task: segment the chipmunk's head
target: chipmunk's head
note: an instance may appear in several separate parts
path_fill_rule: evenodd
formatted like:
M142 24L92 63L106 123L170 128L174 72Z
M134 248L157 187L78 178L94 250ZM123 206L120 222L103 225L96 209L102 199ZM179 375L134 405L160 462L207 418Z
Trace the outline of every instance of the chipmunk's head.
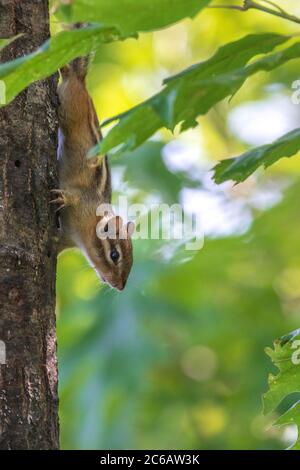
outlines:
M97 273L102 280L110 285L114 288L120 291L124 289L133 263L132 244L131 237L134 231L135 226L133 222L129 222L124 225L121 216L113 216L107 220L103 220L98 223L96 232L96 249L90 257L94 267Z

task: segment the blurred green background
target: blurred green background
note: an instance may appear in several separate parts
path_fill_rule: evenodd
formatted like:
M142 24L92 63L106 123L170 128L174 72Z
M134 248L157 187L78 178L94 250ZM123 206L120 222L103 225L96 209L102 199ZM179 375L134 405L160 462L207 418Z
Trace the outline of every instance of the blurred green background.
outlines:
M218 160L237 155L252 146L268 143L291 129L299 127L300 107L291 103L292 83L299 78L299 62L293 62L269 75L259 74L250 79L233 99L220 104L206 116L199 119L199 126L180 135L162 131L134 153L111 158L115 191L114 197L125 194L131 202L181 202L187 211L199 213L206 238L202 251L188 253L171 241L139 240L134 242L134 265L126 290L121 294L103 286L77 250L66 252L59 257L57 314L60 385L60 415L62 449L163 449L285 449L293 437L290 430L269 429L270 419L261 416L261 395L267 388L267 375L273 369L263 349L275 338L300 326L300 267L299 158L282 160L265 173L260 171L239 186L213 184L209 170ZM164 30L102 47L95 55L88 79L88 85L101 120L125 110L160 90L162 79L210 56L219 46L251 32L297 33L297 26L258 12L243 13L226 10L206 10L192 21L188 20ZM277 2L299 15L295 1ZM53 28L58 30L62 26L53 18Z

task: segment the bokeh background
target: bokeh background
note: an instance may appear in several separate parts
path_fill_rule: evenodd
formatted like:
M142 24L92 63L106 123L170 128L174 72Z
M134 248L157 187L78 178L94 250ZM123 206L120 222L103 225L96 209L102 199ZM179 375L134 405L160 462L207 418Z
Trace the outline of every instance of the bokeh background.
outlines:
M137 240L134 245L134 266L126 290L120 294L102 285L81 254L75 250L66 252L59 257L57 310L60 389L60 415L62 447L66 449L184 449L282 449L295 439L294 430L270 428L271 417L262 417L261 395L267 388L267 375L274 370L263 349L276 338L300 326L300 267L299 158L283 159L266 172L260 171L243 183L234 187L228 183L218 186L213 183L210 170L218 160L234 156L253 146L269 142L299 125L300 107L292 104L292 83L300 77L299 65L297 61L268 74L254 75L230 102L224 101L206 116L199 119L199 126L180 135L163 130L135 152L111 158L115 191L114 196L126 195L131 202L180 202L188 212L196 211L201 217L206 243L201 251L188 253L172 241ZM164 78L208 57L221 45L252 32L298 33L297 26L261 13L209 9L192 20L188 20L164 30L102 47L96 54L90 69L88 83L99 117L103 120L129 108L160 90ZM298 2L285 0L277 3L300 15ZM53 30L62 26L52 17Z

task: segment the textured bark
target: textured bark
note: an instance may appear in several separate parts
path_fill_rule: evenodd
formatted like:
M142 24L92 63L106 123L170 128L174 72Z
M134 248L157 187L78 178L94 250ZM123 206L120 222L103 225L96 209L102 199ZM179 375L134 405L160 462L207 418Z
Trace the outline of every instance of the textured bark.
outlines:
M52 240L56 237L55 218L49 204L51 188L57 187L56 176L56 149L57 127L56 104L56 76L32 85L18 96L10 105L0 109L0 341L4 342L6 349L6 365L0 365L0 449L58 449L56 334L55 329L55 287L56 253ZM5 38L24 33L21 37L0 53L0 60L3 62L33 51L49 37L48 0L0 0L0 37Z

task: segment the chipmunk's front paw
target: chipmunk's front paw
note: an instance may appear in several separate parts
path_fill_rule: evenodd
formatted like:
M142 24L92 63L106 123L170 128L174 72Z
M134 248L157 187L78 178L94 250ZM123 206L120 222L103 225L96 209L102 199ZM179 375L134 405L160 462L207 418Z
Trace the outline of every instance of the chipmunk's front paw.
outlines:
M49 204L57 204L58 206L56 210L56 212L60 211L60 210L69 205L70 205L70 195L68 198L68 192L64 190L58 189L52 189L50 192L54 194L57 197L49 202L51 203Z

